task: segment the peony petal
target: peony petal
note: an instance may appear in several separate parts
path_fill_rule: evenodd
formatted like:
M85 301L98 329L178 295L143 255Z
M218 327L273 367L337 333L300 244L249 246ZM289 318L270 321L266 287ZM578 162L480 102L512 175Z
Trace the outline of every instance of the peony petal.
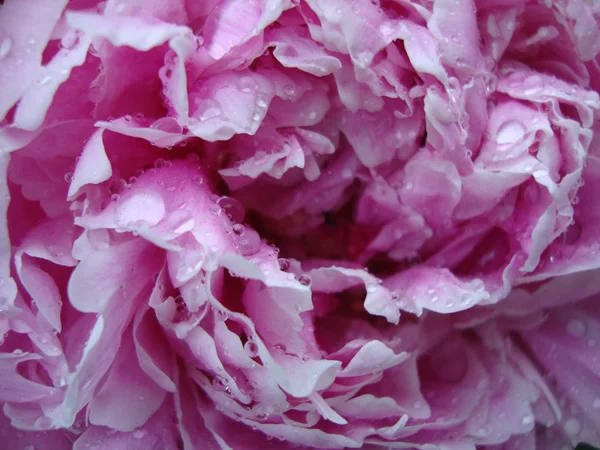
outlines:
M67 11L66 16L67 23L75 29L83 31L93 37L101 37L106 39L116 46L128 46L141 51L146 51L179 36L189 33L189 28L166 23L155 22L151 23L140 18L128 17L109 17L81 12Z
M103 130L97 130L91 137L82 151L81 157L75 169L69 188L68 196L71 199L75 198L80 189L88 184L99 184L109 179L112 174L112 170L110 162L107 157L102 138L103 134Z
M165 401L162 407L142 426L131 432L126 432L118 431L102 426L90 425L81 436L79 436L73 445L73 450L83 450L91 447L101 450L119 449L142 450L175 450L178 448L177 441L178 434L172 420L172 410L173 406L171 401Z
M316 43L308 38L308 34L303 32L302 28L281 28L272 32L270 36L270 41L275 47L273 54L284 67L294 67L316 76L325 76L335 72L342 67L340 61L335 57L330 55Z
M39 432L29 432L25 433L11 426L10 422L4 414L0 414L0 436L2 436L4 444L8 448L20 449L35 448L47 450L73 450L73 444L67 435L63 430L58 430Z
M341 377L350 377L366 375L374 372L391 368L399 364L408 358L408 354L404 353L396 354L382 342L376 341L371 341L360 349L347 366L343 370L340 374Z
M166 391L171 392L175 392L176 386L169 375L171 358L170 352L166 344L160 337L162 337L155 323L152 319L148 308L141 308L136 314L133 325L133 331L135 347L139 365L143 372L159 386Z
M105 250L99 251L82 261L75 270L69 282L69 297L73 305L80 310L86 312L102 312L113 297L129 282L143 254L149 252L147 247L135 239L117 246L112 246ZM101 278L96 277L98 273L104 274Z
M42 58L42 53L51 35L53 29L61 17L63 10L67 4L67 0L56 0L46 1L40 0L26 5L17 1L11 1L2 7L2 13L0 17L0 29L2 29L2 51L3 57L0 61L0 70L3 74L3 87L0 99L0 118L4 119L9 111L25 93L30 85L35 82Z
M125 336L121 342L118 352L103 384L88 406L89 421L96 425L102 425L120 431L130 432L139 427L143 426L152 415L158 410L165 398L166 392L153 381L142 371L135 355L135 348L131 337Z
M67 81L74 68L84 64L90 43L89 36L83 35L71 49L61 49L46 66L38 71L38 78L23 95L17 107L14 120L12 126L27 130L34 130L42 125L45 116L60 86Z

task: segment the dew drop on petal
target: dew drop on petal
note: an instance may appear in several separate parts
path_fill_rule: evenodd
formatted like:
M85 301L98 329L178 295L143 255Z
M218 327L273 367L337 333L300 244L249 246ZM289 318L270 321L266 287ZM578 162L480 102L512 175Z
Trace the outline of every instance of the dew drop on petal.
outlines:
M466 293L461 296L461 305L465 306L471 303L472 299L472 297L470 294Z
M564 425L564 429L566 433L572 436L579 434L582 428L582 426L578 419L574 418L570 418L568 419L567 419Z
M296 89L294 85L292 84L286 84L284 87L284 91L285 95L291 98L292 97L296 94Z
M182 131L182 127L178 123L176 119L172 117L164 117L157 120L151 124L149 128L159 130L168 133L180 134Z
M310 277L311 276L306 275L302 274L304 275L300 275L297 279L299 283L303 285L308 287L311 285L312 281Z
M501 145L513 144L519 141L524 137L526 130L524 126L520 122L513 120L509 120L500 126L496 134L496 142Z
M566 328L567 333L572 336L577 337L581 337L585 335L586 331L586 327L583 321L576 319L572 319L567 323Z
M154 166L156 168L160 168L165 167L167 162L165 159L161 158L160 158L156 160L155 159Z
M260 237L256 231L248 227L243 234L238 237L238 243L240 251L243 256L250 256L256 254L260 248L261 242Z
M235 223L239 223L243 222L245 215L245 209L239 201L234 198L226 196L223 196L218 199L216 203L220 207L229 215L231 220Z
M9 37L5 37L0 43L0 60L6 57L10 52L12 48L13 43L11 38Z
M528 414L524 416L521 421L523 425L530 425L534 423L534 419L533 415L529 414Z
M258 85L256 81L250 77L246 76L244 76L239 79L236 86L239 91L246 93L250 93L257 89Z
M243 235L245 231L245 227L243 225L239 224L234 224L232 228L233 233L238 236L242 236Z
M257 356L258 352L258 345L254 342L250 340L244 344L244 348L249 357L253 357Z
M146 435L146 432L143 430L135 430L133 433L133 437L136 439L140 439Z
M212 384L215 389L219 391L225 391L228 387L228 381L225 377L218 375L217 375L212 379Z
M268 101L266 96L262 94L257 95L256 104L259 108L266 108L268 105Z
M204 121L212 119L217 117L222 114L222 110L220 105L216 101L212 100L206 100L199 103L197 111L200 121Z
M41 85L45 85L49 83L52 79L53 78L49 75L47 75L38 80L38 84Z
M283 258L279 258L278 261L280 269L280 270L285 271L287 271L290 267L290 261L287 259Z

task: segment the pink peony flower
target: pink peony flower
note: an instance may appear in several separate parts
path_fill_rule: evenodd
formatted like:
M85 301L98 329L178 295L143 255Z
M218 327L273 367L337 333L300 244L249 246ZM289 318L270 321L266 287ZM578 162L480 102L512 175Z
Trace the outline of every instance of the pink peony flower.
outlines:
M0 352L0 436L5 449L67 450L389 448L432 450L563 450L583 442L600 446L600 120L600 5L589 0L24 0L7 0L0 8L0 211Z

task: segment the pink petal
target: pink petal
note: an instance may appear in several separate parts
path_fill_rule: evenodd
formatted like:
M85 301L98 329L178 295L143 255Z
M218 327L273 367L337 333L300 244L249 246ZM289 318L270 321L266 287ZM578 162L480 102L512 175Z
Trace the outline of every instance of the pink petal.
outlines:
M77 164L69 189L68 195L71 199L75 197L80 189L87 184L99 184L109 179L112 174L112 170L110 162L107 157L102 138L103 134L103 130L98 130L92 135L81 153L81 158Z
M67 23L75 29L81 30L93 37L101 37L106 39L116 46L129 46L141 51L146 51L164 43L173 38L188 33L189 29L167 23L151 22L132 17L107 17L88 13L69 11L66 15Z
M3 87L0 99L0 117L4 118L9 110L22 96L30 85L34 82L40 66L41 56L53 29L60 18L63 10L67 4L66 0L40 1L26 5L20 2L12 1L2 7L2 15L0 15L0 27L3 37L2 41L3 51L8 51L8 55L0 60L0 70L3 74Z
M92 424L105 426L121 431L129 432L145 424L150 417L158 410L165 398L166 392L153 381L142 371L135 355L135 348L131 337L125 336L121 343L117 354L104 382L88 406L89 419Z

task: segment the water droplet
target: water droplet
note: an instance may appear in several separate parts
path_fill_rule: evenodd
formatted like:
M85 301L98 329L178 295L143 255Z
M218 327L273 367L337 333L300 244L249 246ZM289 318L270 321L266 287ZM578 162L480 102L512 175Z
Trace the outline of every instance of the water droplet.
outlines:
M522 422L523 425L530 425L534 423L534 416L530 414L528 414L523 417L521 422Z
M74 30L69 30L61 39L61 46L66 49L68 50L73 49L78 42L78 35L76 31Z
M215 389L219 391L224 391L228 388L229 380L228 381L225 377L218 375L217 375L212 379L212 384Z
M524 91L525 95L533 95L538 93L543 90L544 84L545 84L541 77L537 75L534 75L527 77L523 83Z
M284 85L284 94L288 97L290 98L295 96L296 92L296 89L294 85L292 84L288 84Z
M368 284L366 287L367 292L372 293L374 293L377 289L377 285L375 284Z
M570 319L566 326L566 330L569 335L576 337L581 337L585 335L586 331L586 327L583 321L576 319Z
M253 120L255 121L259 121L261 118L261 114L257 112L253 114Z
M72 172L67 172L64 176L64 178L65 182L70 183L72 182L74 176Z
M310 276L304 274L297 277L297 281L304 286L310 287L312 281L310 277Z
M118 194L112 194L111 197L111 201L118 201L120 199L120 195Z
M149 128L158 130L162 131L166 133L180 134L182 131L182 127L178 123L176 119L172 117L164 117L157 120L151 124Z
M133 437L136 439L140 439L146 435L146 432L143 430L135 430L133 433Z
M285 352L287 350L285 345L281 344L276 344L272 347L275 347L273 348L282 352Z
M201 121L205 121L219 116L223 113L221 107L215 100L204 100L199 103L197 110L198 116Z
M138 180L139 179L135 176L131 176L128 180L129 184L135 184Z
M493 75L489 75L485 81L486 87L486 91L489 95L490 94L496 91L498 80L497 76ZM491 61L487 61L491 68L495 65L495 62L492 58Z
M241 92L248 93L255 91L258 87L258 85L255 80L250 77L246 76L244 76L239 79L236 85L237 89L241 91Z
M169 166L171 165L170 161L164 160L166 159L158 158L154 163L154 167L158 169L158 168L167 167L167 162Z
M268 101L267 97L263 94L259 94L257 97L256 101L256 105L260 108L266 108L268 105Z
M23 350L16 348L18 349L13 350L12 354L13 353L15 355L20 355L24 353Z
M218 198L217 203L234 223L239 223L243 222L245 215L245 209L239 201L234 198L226 196Z
M238 236L242 236L243 235L245 231L245 227L243 225L239 224L235 224L232 228L233 233Z
M5 37L0 43L0 60L6 57L9 53L12 48L13 43L11 38L9 37Z
M191 152L186 154L186 159L189 161L195 162L199 162L200 160L200 158L198 154Z
M564 425L564 429L566 433L572 436L579 434L582 428L582 426L580 422L575 418L570 418L568 419L567 419Z
M280 270L285 271L287 271L290 267L291 264L289 260L284 258L279 258L278 261L280 269Z
M476 292L480 293L485 291L485 284L483 280L481 279L473 279L469 284L471 289Z
M524 126L519 122L515 120L509 120L500 126L496 133L496 142L500 145L510 145L520 141L524 137L526 130Z
M211 204L209 207L209 211L214 214L217 215L221 214L222 210L222 208L217 204Z
M259 350L258 345L254 342L250 340L244 344L244 348L246 352L250 357L254 357L257 356Z
M464 306L465 306L471 303L472 299L472 297L470 294L466 293L463 293L461 297L461 305Z
M49 75L47 75L45 76L39 80L38 79L38 84L41 85L45 85L49 83L52 79L53 78Z
M238 244L240 251L243 256L250 256L255 254L259 251L261 243L260 237L256 231L250 228L249 228L244 231L244 233L238 237Z

